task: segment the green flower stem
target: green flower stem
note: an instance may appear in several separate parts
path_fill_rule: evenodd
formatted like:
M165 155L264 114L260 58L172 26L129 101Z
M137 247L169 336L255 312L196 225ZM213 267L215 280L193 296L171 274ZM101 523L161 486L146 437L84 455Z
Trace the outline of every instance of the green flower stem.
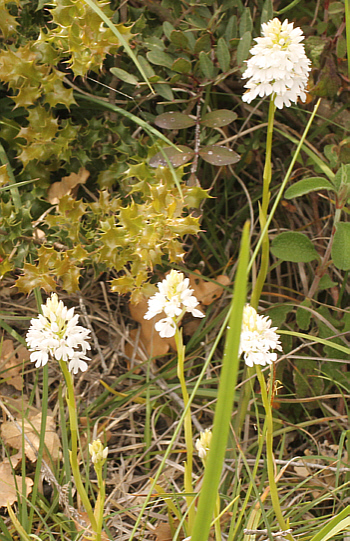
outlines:
M259 218L261 233L266 229L268 207L270 199L270 191L269 191L272 173L271 168L272 142L274 117L276 108L274 102L274 96L271 96L269 105L265 163L263 175L263 192L261 205L259 205ZM266 230L261 239L261 256L260 267L255 285L252 293L250 302L251 306L257 310L261 294L267 275L269 263L269 244L268 231ZM235 425L237 435L242 430L250 399L251 393L251 386L248 380L243 387L242 395L242 399L240 403ZM246 380L252 376L253 370L246 367L244 372L243 379Z
M263 231L266 225L267 215L270 198L270 193L269 189L272 175L271 170L272 139L274 118L275 110L274 99L272 96L269 105L268 121L266 145L266 153L263 177L263 191L261 207L259 209L259 218L261 231ZM262 239L262 250L260 268L255 286L251 298L250 304L257 310L261 294L266 278L269 261L269 242L267 230Z
M74 479L77 490L90 520L93 531L97 532L97 523L87 494L82 481L78 461L78 426L76 404L74 390L73 378L68 369L67 362L60 360L59 363L64 376L67 388L67 402L69 413L69 417L71 437L71 450L69 453L71 466Z
M193 503L194 496L192 495L193 491L192 481L193 459L193 442L192 427L191 412L189 407L184 422L185 441L187 452L187 457L185 465L185 477L184 482L186 495L186 499L188 511L188 530L187 535L191 535L195 517L195 509ZM185 347L183 344L182 331L176 326L175 339L178 357L177 374L180 381L181 388L185 409L189 401L189 396L187 390L184 371L185 351Z
M96 463L94 466L97 477L97 481L99 490L94 513L97 525L96 532L96 541L101 541L101 536L103 524L104 509L105 497L105 484L103 478L103 463Z
M255 365L257 375L260 385L263 404L266 416L266 452L268 475L271 499L274 511L279 524L280 529L284 531L288 529L288 527L284 519L280 505L277 487L275 479L275 467L273 449L273 420L271 404L271 400L272 388L268 396L268 394L265 379L259 365ZM271 384L272 386L272 379Z

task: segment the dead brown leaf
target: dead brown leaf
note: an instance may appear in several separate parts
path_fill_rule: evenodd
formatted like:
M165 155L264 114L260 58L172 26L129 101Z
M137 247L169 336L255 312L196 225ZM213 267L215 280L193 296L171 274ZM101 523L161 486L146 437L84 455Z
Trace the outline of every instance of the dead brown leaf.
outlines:
M90 174L88 170L83 167L79 169L78 173L74 173L74 172L67 176L62 178L62 180L54 183L51 185L48 191L48 199L50 203L54 205L58 204L61 198L66 195L70 194L74 188L80 184L85 184Z
M21 418L15 420L22 429L34 448L29 445L28 441L24 440L25 454L31 462L35 462L37 458L34 450L39 450L39 443L42 413L40 413L23 421L23 425ZM53 461L57 461L60 456L60 441L56 429L54 418L48 415L46 424L45 443L47 450L45 448L43 455L44 459L48 461L48 454ZM22 449L22 433L13 421L9 421L1 424L1 436L6 444L16 449Z
M12 339L8 339L3 341L0 347L0 367L1 377L7 380L7 383L10 384L18 390L21 391L23 386L22 370L23 362L28 361L30 357L30 353L26 347L20 345L15 351Z
M190 283L190 287L194 290L194 294L200 303L206 306L210 305L214 301L221 297L224 290L224 286L228 286L230 283L230 279L225 275L220 275L215 278L215 282L217 282L222 285L220 285L201 279L201 274L199 270L193 271L199 276L191 275L189 278Z
M154 330L155 323L164 317L164 314L159 314L150 320L145 320L144 316L148 309L147 299L145 297L138 303L129 305L130 314L133 319L141 324L141 329L138 344L136 342L138 331L136 328L130 332L130 338L133 342L133 344L127 342L125 349L125 353L130 359L133 355L136 344L140 349L144 349L148 356L156 357L166 354L170 348L176 349L176 346L174 337L168 338L161 338L158 332ZM136 353L135 359L140 361L144 360L140 354Z
M14 475L12 468L8 461L7 461L0 464L0 507L7 507L8 504L13 505L17 500L16 483L19 490L21 491L22 483L22 477L18 475ZM28 496L32 490L33 480L27 477L25 478L26 490L26 496Z

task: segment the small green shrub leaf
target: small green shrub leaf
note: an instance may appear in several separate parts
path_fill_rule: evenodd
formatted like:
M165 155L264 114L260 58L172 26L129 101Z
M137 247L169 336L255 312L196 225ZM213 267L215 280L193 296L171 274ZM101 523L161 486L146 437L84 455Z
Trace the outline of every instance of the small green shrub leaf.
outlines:
M119 79L125 82L133 85L137 85L139 82L137 78L133 75L129 73L122 69L113 67L109 69L113 75L114 75Z
M178 112L168 112L158 115L155 119L155 124L159 127L166 129L181 129L190 127L195 125L195 120L185 114Z
M164 52L160 50L155 48L147 53L147 59L153 64L171 68L171 67L173 63L173 59L171 56Z
M223 72L227 72L229 70L230 66L231 55L227 44L225 39L221 37L218 41L216 50L216 54L220 67Z
M199 60L200 68L203 74L206 78L211 79L213 78L215 73L214 66L214 65L210 59L205 52L201 51L199 55Z
M334 237L331 253L334 265L339 269L345 271L350 269L350 223L346 222L339 222L336 227L336 231Z
M304 195L311 192L325 189L335 191L334 187L329 181L322 177L312 177L304 179L297 182L288 188L283 196L287 199L290 199Z
M240 160L240 155L231 149L225 147L217 146L208 146L200 149L199 154L205 161L213 165L219 166L223 166L236 163Z
M248 59L250 48L251 48L252 36L250 31L248 31L244 33L244 34L241 38L238 44L237 51L237 63L241 70L245 70L245 66L243 64L244 60Z
M170 101L174 101L174 96L171 88L168 84L156 83L154 85L154 90L162 97L166 100Z
M205 114L201 120L201 124L205 126L213 128L217 128L225 126L236 120L237 114L232 111L225 109L221 109L223 110L218 110Z
M176 72L179 73L190 73L191 71L192 66L190 61L184 58L179 58L175 60L175 61L172 65L171 69Z
M274 256L283 260L283 261L300 262L309 262L319 258L318 254L309 238L304 234L297 232L284 232L274 238L271 244L271 251Z
M311 307L311 303L310 300L306 299L299 306L296 311L296 321L299 328L299 329L304 330L308 330L308 329L310 325L312 314L310 311L305 309L304 307L309 308Z
M178 30L173 30L175 31L172 31L170 36L170 40L173 44L182 49L184 49L188 48L188 39L185 33L182 32Z
M168 167L168 163L164 155L165 154L170 162L174 167L178 167L184 165L190 161L194 155L194 151L189 147L182 145L178 145L178 149L171 147L167 147L153 156L150 160L149 165L155 168L161 166Z

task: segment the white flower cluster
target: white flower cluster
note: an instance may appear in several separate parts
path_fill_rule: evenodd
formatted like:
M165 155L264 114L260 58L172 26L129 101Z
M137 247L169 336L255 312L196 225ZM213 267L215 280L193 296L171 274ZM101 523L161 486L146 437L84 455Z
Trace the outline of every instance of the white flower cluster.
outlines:
M208 452L209 452L212 437L212 433L210 429L204 429L206 430L200 433L200 437L196 441L195 446L198 452L199 457L204 461L206 460Z
M189 288L189 278L184 278L184 274L172 269L164 280L157 284L158 290L148 301L148 310L143 318L148 320L161 313L164 312L166 317L160 320L155 324L155 328L159 333L162 338L168 338L175 335L177 321L185 312L189 312L195 317L204 317L204 314L196 308L199 303L195 296L192 295L193 289Z
M89 444L89 451L93 464L99 463L99 462L103 464L105 461L108 455L108 447L104 447L102 443L99 439L95 440L94 440L92 444Z
M244 352L244 359L246 364L251 367L255 364L264 366L277 360L277 354L271 351L276 349L282 351L279 339L279 335L275 332L277 327L271 328L271 319L258 315L255 309L249 305L245 305L243 313L243 318L239 352L240 356Z
M48 361L50 357L58 360L69 361L69 371L75 374L80 370L84 371L88 368L85 360L89 360L84 353L92 348L87 341L90 331L81 326L77 325L79 319L79 315L74 315L74 308L69 309L64 305L62 301L58 301L57 294L53 293L50 298L47 299L46 304L41 306L43 314L31 320L31 325L26 336L26 340L29 351L32 351L30 358L31 362L35 362L36 367L44 366Z
M292 102L296 103L299 97L302 101L306 100L306 88L311 61L305 56L304 45L300 43L304 38L302 31L299 27L293 29L293 24L285 20L282 24L279 19L275 18L267 23L262 24L262 37L256 38L256 44L251 50L252 57L247 62L247 68L242 77L250 80L244 85L249 90L242 96L242 100L249 103L258 96L261 97L274 95L274 102L277 108L281 109L285 106L289 107Z

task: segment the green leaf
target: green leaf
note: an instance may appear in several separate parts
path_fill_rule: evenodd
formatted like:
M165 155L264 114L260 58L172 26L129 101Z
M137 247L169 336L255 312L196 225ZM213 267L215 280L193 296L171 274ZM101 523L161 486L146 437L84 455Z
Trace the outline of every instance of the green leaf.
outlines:
M236 163L240 160L240 155L231 149L225 147L217 146L209 146L203 148L199 150L199 155L207 162L213 165L219 166L223 166Z
M230 63L231 57L230 52L225 39L221 37L218 41L217 44L216 50L216 54L221 70L224 72L228 71L230 67Z
M178 145L178 148L168 147L164 148L150 159L149 164L150 166L155 168L159 166L168 167L168 160L174 167L178 167L184 165L190 161L194 155L194 151L189 147L182 145ZM166 155L167 159L163 156Z
M147 53L147 59L153 64L163 66L169 68L171 68L172 65L174 60L171 56L164 52L160 50L155 48Z
M187 49L189 44L188 41L186 34L178 30L174 30L171 32L170 39L171 43L172 43L177 47L181 49Z
M326 274L321 277L318 287L319 290L322 290L337 286L339 284L336 282L332 281L329 275L327 274Z
M200 68L204 76L208 79L212 79L214 77L215 69L214 71L214 66L212 62L205 52L201 51L199 55L199 60Z
M334 237L331 253L334 265L339 269L345 271L350 269L350 222L339 222L336 227L336 231Z
M284 232L274 238L271 244L271 251L273 255L285 261L298 262L309 262L319 258L318 254L309 238L304 234L297 232Z
M216 110L209 113L205 114L201 120L201 124L205 126L213 128L217 128L222 127L229 124L238 118L236 113L226 109L222 109L220 110Z
M166 100L170 101L174 101L174 96L171 87L167 84L155 83L154 86L155 91L162 97Z
M288 188L283 196L287 199L291 199L311 192L325 189L335 191L334 187L329 181L322 177L312 177L304 179L297 182Z
M192 66L190 61L184 58L179 58L175 60L175 61L172 65L171 69L176 72L179 73L190 73L191 71Z
M242 14L239 26L239 34L242 39L243 35L247 32L251 33L253 29L253 24L251 15L249 7L245 7L247 8L244 8L243 14Z
M197 40L196 40L194 48L194 53L200 53L201 51L208 52L211 50L211 40L209 34L204 34Z
M265 0L262 11L261 18L261 24L266 23L272 19L273 17L273 5L272 0Z
M129 73L122 69L113 67L111 69L110 67L110 72L114 75L119 79L129 84L136 85L140 82L138 80L133 74Z
M159 127L166 129L182 129L190 127L195 125L196 121L189 116L183 113L177 112L169 112L158 115L155 119L155 124Z
M312 313L308 310L304 309L304 307L310 308L311 307L311 303L309 299L307 299L300 303L300 304L296 311L296 320L298 327L302 330L306 330L309 328L312 315Z
M238 44L237 51L237 63L239 67L243 70L243 62L248 58L250 49L251 48L252 38L251 32L247 31L241 38Z

